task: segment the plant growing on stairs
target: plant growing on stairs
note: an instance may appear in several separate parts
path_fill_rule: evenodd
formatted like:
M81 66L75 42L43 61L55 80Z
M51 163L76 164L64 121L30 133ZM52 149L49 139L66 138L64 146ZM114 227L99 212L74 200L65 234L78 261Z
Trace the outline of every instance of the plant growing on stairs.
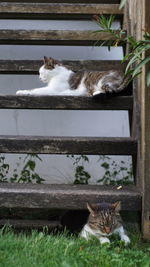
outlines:
M125 71L125 75L129 77L129 82L132 80L141 73L141 70L143 66L148 64L149 62L150 64L150 56L146 56L145 53L146 52L150 51L150 33L148 32L144 32L142 40L136 40L133 36L129 35L126 35L124 30L120 28L116 31L117 30L112 29L112 25L115 19L115 18L114 14L108 17L103 15L99 16L95 15L94 18L101 29L96 31L97 32L105 32L109 33L115 37L115 41L105 41L100 45L107 45L109 50L111 49L111 46L117 46L123 43L125 44L128 43L129 47L129 53L124 56L122 60L122 62L128 62ZM149 67L147 74L147 86L150 86L150 69ZM126 1L122 1L122 6L124 2Z
M105 185L124 185L133 184L133 176L132 165L131 163L127 164L124 160L120 160L114 161L111 157L107 156L98 156L96 163L99 164L100 169L101 167L100 174L100 178L95 182ZM68 158L72 160L74 169L74 176L75 178L73 182L75 184L89 184L90 180L92 177L88 170L86 169L87 165L87 163L90 163L90 160L88 156L84 155L67 155Z
M5 157L2 155L0 155L0 182L22 183L41 183L45 180L36 172L36 160L40 160L41 162L41 158L36 154L27 154L23 161L23 165L24 164L20 172L19 170L21 163L21 157L19 157L17 164L16 162L16 167L13 169L12 174L9 178L8 174L9 175L10 166L6 161Z

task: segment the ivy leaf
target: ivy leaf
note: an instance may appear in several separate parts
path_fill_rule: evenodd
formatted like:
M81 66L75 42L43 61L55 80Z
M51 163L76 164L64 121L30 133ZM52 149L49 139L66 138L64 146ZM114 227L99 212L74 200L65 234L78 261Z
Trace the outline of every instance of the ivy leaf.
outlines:
M29 168L33 171L34 171L36 165L35 161L31 160L29 160L28 163Z
M105 169L109 169L109 164L106 162L104 162L100 165Z

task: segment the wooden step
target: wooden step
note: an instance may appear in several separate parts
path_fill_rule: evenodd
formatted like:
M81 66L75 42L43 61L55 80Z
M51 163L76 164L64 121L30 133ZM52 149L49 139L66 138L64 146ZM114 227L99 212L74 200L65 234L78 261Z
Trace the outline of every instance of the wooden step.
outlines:
M61 228L61 225L59 221L55 221L41 220L30 220L22 219L18 220L12 219L0 219L0 228L4 226L5 225L9 225L16 229L43 229L45 227L49 229L50 230L52 230L56 228Z
M86 15L90 15L91 16L87 16L90 18L93 17L91 15L98 14L109 14L122 15L124 10L120 9L118 4L100 4L92 3L94 4L88 3L35 3L17 3L3 2L1 3L0 4L0 18L18 18L22 19L27 18L32 19L36 18L37 19L47 19L49 18L54 19L59 18L66 19L70 14L69 18L73 19L72 15L76 15L74 18L78 18L87 17Z
M44 1L40 0L23 0L25 1L19 0L1 0L1 2L16 2L21 3L19 2L23 3L21 2L36 3L78 3L79 1L79 0L42 0ZM80 0L80 2L81 3L96 3L111 4L119 4L120 2L120 0Z
M71 209L75 209L79 210L86 209L86 203L90 201L92 203L100 202L104 201L108 202L121 201L122 203L122 210L141 210L141 193L137 190L135 186L123 186L122 190L117 190L117 187L113 186L87 185L51 185L47 184L43 185L33 184L22 184L0 183L0 207L7 208L34 208L63 209L67 210Z
M46 30L48 31L40 30L7 30L4 29L0 30L0 44L25 44L32 45L30 44L41 45L68 45L66 44L73 45L85 45L83 46L92 45L98 45L103 41L107 40L114 41L115 39L114 35L110 34L111 33L99 32L94 32L91 30L82 31L62 30Z
M102 95L102 100L99 96L99 98L86 97L78 96L44 96L22 96L6 95L4 96L0 95L0 109L6 109L4 108L11 109L42 109L69 110L132 110L133 104L133 97L131 96L117 96L113 95L113 96Z
M137 144L136 140L126 137L127 138L121 137L63 137L55 137L33 136L9 136L11 135L4 136L0 135L0 153L28 153L51 154L74 154L97 155L136 155L137 149Z
M73 71L84 70L95 70L104 71L113 69L117 70L121 70L124 71L126 67L127 63L123 63L119 60L62 60L61 62L67 67L73 70ZM39 68L43 65L43 61L41 60L0 60L0 74L38 74Z

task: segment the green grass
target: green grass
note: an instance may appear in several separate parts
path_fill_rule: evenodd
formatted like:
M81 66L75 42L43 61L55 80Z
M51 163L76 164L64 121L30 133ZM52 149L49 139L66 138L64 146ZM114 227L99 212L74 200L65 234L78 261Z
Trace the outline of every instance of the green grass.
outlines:
M5 267L42 267L85 267L83 266L92 267L128 267L132 266L143 267L150 267L150 242L145 243L140 240L139 234L129 234L132 241L129 247L125 247L118 239L117 237L112 237L112 241L111 245L105 245L101 246L97 240L93 239L87 242L83 239L76 236L70 236L66 233L54 235L50 235L42 232L38 233L34 231L30 234L16 234L11 230L0 230L0 266Z

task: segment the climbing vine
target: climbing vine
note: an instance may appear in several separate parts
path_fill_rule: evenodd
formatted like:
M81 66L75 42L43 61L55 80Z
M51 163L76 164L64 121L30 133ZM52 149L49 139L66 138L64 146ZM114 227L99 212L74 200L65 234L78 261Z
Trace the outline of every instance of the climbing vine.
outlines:
M123 160L119 160L115 161L111 157L105 156L98 156L98 158L96 161L97 165L98 163L100 168L99 170L99 174L100 178L95 182L102 184L107 185L105 184L116 185L122 185L133 184L133 176L132 165L131 163L127 163ZM73 183L76 184L87 184L89 183L92 176L86 168L87 168L87 163L91 164L90 163L90 159L85 155L78 155L80 156L72 155L68 155L68 157L72 160L74 169L74 176L75 178Z
M15 167L12 172L12 174L13 175L9 176L10 165L7 163L5 158L4 155L0 155L0 182L4 182L21 183L41 183L45 180L36 172L36 161L39 160L41 161L41 158L36 154L27 154L24 159L23 162L23 166L20 172L19 168L20 170L21 161L21 157L19 157L18 162L17 162Z

